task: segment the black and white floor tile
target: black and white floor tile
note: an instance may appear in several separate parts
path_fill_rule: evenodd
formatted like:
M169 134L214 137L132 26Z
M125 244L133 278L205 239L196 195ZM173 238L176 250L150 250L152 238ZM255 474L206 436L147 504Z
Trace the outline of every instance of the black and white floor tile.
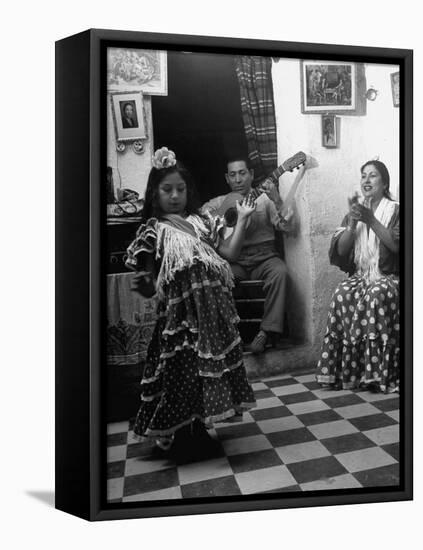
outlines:
M397 394L375 394L365 391L333 391L319 388L313 374L298 376L289 375L263 379L253 384L258 406L244 415L242 423L217 423L210 434L220 440L223 449L221 457L178 466L170 460L152 458L150 444L137 442L133 439L130 422L109 424L107 453L108 469L108 502L126 502L278 492L337 489L399 485L399 398Z

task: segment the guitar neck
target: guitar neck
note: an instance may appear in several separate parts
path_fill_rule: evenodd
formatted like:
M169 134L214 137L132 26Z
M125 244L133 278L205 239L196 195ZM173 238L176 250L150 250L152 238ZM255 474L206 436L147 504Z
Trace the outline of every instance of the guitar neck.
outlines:
M276 182L278 182L278 180L285 172L285 168L284 170L283 165L281 165L277 168L270 174L269 179L271 179L275 181Z
M278 183L278 179L284 174L286 170L283 168L283 164L273 171L270 175L265 178L269 179L275 182L276 186ZM254 200L260 195L264 192L263 191L260 187L256 187L251 190L250 195Z
M302 179L304 175L304 170L300 170L296 176L294 182L291 187L284 201L283 200L282 214L286 214L294 200L295 195ZM260 187L256 187L250 191L250 195L254 200L264 192ZM279 178L285 171L281 165L275 170L273 171L269 179L273 177L273 174L279 174Z
M306 162L306 156L304 152L300 151L288 159L281 165L276 168L266 179L273 181L278 187L278 181L281 176L288 170L292 172L293 168L298 168ZM296 189L302 176L302 172L300 177L297 177L289 193L285 202L289 204L291 203L296 191ZM250 195L255 199L264 191L260 187L256 187L251 191Z

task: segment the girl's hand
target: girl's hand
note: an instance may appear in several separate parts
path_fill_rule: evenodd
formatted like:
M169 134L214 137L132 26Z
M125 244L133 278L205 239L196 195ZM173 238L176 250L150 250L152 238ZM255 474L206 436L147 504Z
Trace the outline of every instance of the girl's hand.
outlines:
M269 198L271 200L276 204L278 204L282 202L279 192L277 187L273 181L269 179L266 179L260 187L260 188Z
M131 283L131 290L139 293L145 297L152 297L155 293L154 281L151 272L141 271L133 275Z
M238 216L238 222L243 220L246 221L251 215L255 209L256 205L254 199L249 195L247 195L240 204L237 200L236 205Z

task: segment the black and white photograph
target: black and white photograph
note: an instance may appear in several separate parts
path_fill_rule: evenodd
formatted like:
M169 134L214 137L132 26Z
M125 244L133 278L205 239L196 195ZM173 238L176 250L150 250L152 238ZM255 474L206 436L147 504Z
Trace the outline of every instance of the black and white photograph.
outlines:
M333 115L330 111L355 109L355 60L310 62L302 59L169 50L166 54L168 90L167 96L144 96L147 136L142 155L116 149L116 137L109 124L107 135L107 171L112 174L113 196L129 191L137 193L140 205L137 212L107 208L107 374L106 395L107 435L107 504L119 507L129 503L174 502L200 503L212 499L276 494L285 497L385 489L398 490L401 484L400 397L401 366L400 277L400 138L399 111L390 103L372 100L363 116ZM362 64L366 79L386 95L391 93L390 76L399 66L372 62Z
M400 72L396 72L391 74L392 96L393 104L395 107L399 107L400 103Z
M356 98L357 92L357 63L345 63L314 61L307 61L301 62L302 94L302 107L304 112L349 111L355 112L357 106Z
M137 140L144 140L147 136L145 120L144 103L143 95L141 91L129 93L117 92L110 94L111 111L108 116L113 119L115 137L117 143L127 141L133 142Z
M145 50L137 48L109 48L107 60L108 66L107 83L110 90L122 92L141 91L150 95L167 95L167 70L166 63L167 59L166 52L155 50Z
M322 143L324 147L331 148L337 147L338 144L337 139L337 123L339 122L334 115L322 115Z
M3 206L2 211L2 420L2 539L4 548L116 550L122 546L170 550L255 550L271 546L337 550L416 548L421 518L423 478L417 465L423 460L420 329L423 291L419 284L423 230L418 214L423 201L421 101L423 74L413 63L423 55L423 36L417 3L407 0L394 7L361 0L345 7L333 0L281 3L274 0L202 3L195 0L115 3L102 0L74 0L70 3L11 1L3 12L4 73L2 123Z
M138 127L138 123L136 111L135 102L133 101L120 101L120 107L122 120L122 124L123 128L133 128Z

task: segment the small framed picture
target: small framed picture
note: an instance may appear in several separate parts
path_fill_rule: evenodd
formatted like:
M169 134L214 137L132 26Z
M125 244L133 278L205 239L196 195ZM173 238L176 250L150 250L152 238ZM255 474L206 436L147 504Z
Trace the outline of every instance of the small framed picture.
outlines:
M322 115L322 146L328 148L335 148L338 146L337 123L338 121L336 115Z
M393 103L394 107L399 107L400 103L400 75L399 71L391 74L391 83L392 93Z
M135 48L109 48L107 59L107 81L108 89L112 91L124 92L131 92L140 91L147 95L167 95L167 52L158 50L147 50Z
M308 114L313 114L327 112L333 112L351 114L356 114L357 106L357 64L349 62L319 61L301 61L301 95L302 113Z
M135 93L115 93L111 94L112 110L117 141L129 141L143 139L147 138L146 126L143 101L143 96L141 92Z

